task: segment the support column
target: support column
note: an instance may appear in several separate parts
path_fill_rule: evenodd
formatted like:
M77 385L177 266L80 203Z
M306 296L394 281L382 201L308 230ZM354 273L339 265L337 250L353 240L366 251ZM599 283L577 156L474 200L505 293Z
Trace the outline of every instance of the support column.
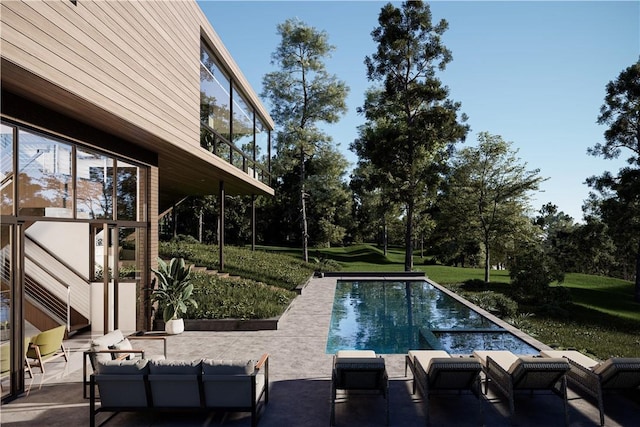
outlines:
M220 181L219 188L219 228L220 226L219 235L219 269L222 273L224 270L224 247L225 213L225 196L224 181Z
M252 243L251 247L252 251L255 251L256 241L256 194L252 195L251 210L251 217L252 239Z

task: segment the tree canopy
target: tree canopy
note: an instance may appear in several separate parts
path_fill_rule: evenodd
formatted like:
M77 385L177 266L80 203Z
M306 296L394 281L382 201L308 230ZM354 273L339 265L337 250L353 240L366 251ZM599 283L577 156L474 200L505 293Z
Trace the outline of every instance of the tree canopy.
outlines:
M461 241L465 242L473 237L482 243L484 252L485 281L489 283L492 251L507 252L507 247L517 241L532 235L528 215L530 192L537 190L544 179L540 177L538 169L527 170L526 165L517 156L517 151L511 148L512 143L504 141L501 136L480 132L478 136L478 146L462 148L453 159L450 172L447 176L447 183L441 196L440 207L442 224L448 224L453 235L461 234Z
M424 211L423 205L435 197L441 166L447 160L450 145L464 139L469 128L462 123L467 117L458 117L459 104L448 99L449 92L436 75L436 70L443 70L452 57L450 51L442 44L441 37L449 25L443 19L434 26L429 6L421 1L403 2L399 9L389 2L380 11L378 25L370 34L378 45L375 53L365 58L368 79L377 84L367 92L364 105L358 110L366 117L366 122L359 130L359 138L351 144L351 148L359 157L359 163L371 163L377 172L372 178L385 196L403 205L405 227L405 270L410 271L413 267L413 239L416 211Z
M263 94L270 102L272 107L271 115L279 126L275 147L278 157L292 152L297 153L299 178L299 184L297 190L300 209L300 220L304 261L308 261L308 231L307 216L306 159L314 154L320 145L331 144L331 138L319 129L318 125L322 123L335 123L346 110L345 100L349 90L345 83L327 72L324 62L335 48L329 44L326 32L317 30L296 19L288 19L276 28L282 40L272 55L272 64L279 66L279 70L266 74L263 79Z
M640 59L620 73L617 79L608 83L606 87L606 95L597 120L598 124L609 126L604 133L604 143L596 143L594 147L588 149L588 153L595 156L601 156L607 159L617 158L624 152L631 152L626 162L630 165L621 169L616 176L607 171L599 177L593 176L587 179L587 183L598 192L590 195L591 212L602 219L607 226L611 237L615 243L621 257L635 257L635 300L640 303Z

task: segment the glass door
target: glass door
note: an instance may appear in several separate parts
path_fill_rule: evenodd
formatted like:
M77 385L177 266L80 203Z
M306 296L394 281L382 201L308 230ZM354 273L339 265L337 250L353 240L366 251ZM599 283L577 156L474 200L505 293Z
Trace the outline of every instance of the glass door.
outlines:
M0 395L3 401L19 395L24 389L24 350L23 333L24 329L23 320L22 290L23 276L21 264L18 255L21 250L21 235L23 227L18 223L11 224L4 220L0 227L0 382L1 386Z
M109 224L91 224L91 231L91 273L93 310L92 311L92 329L100 331L105 334L118 328L118 320L117 303L118 299L117 290L118 265L116 255L118 251L117 226Z

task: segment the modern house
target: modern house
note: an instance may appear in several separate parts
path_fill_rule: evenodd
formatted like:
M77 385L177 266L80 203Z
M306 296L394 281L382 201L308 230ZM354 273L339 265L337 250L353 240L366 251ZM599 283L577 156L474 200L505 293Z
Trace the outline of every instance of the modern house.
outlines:
M9 400L24 391L24 342L26 324L42 331L63 323L70 333L81 327L101 333L117 328L127 331L149 329L151 311L146 294L158 253L158 218L176 203L190 195L217 195L223 213L225 194L262 196L274 195L270 183L270 136L274 123L195 1L120 1L78 0L36 1L2 0L0 12L1 85L0 166L1 289L0 310L3 400Z

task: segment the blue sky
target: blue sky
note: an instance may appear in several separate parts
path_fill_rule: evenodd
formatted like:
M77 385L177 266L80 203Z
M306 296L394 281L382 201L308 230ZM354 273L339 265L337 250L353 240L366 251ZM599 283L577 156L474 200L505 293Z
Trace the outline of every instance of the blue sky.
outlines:
M586 149L603 140L604 127L596 124L606 85L640 57L640 1L573 1L563 2L541 1L435 1L430 3L434 22L444 18L450 27L442 41L453 52L453 60L440 78L450 88L450 98L462 104L461 111L468 115L471 130L464 145L475 145L478 132L487 131L511 142L528 169L540 169L540 175L549 179L541 186L541 192L532 194L531 207L535 211L550 201L577 221L582 219L581 207L589 192L584 179L607 170L616 171L625 164L623 155L618 161L587 156ZM353 165L358 159L347 148L357 136L357 127L365 121L355 110L362 105L365 91L372 84L367 80L364 57L375 52L376 46L369 35L376 25L379 11L386 2L370 1L198 1L201 8L256 92L261 93L264 74L275 69L269 61L280 40L275 27L286 19L296 17L309 25L328 33L329 42L337 48L326 62L328 71L346 82L351 90L347 101L349 110L340 122L325 128Z

